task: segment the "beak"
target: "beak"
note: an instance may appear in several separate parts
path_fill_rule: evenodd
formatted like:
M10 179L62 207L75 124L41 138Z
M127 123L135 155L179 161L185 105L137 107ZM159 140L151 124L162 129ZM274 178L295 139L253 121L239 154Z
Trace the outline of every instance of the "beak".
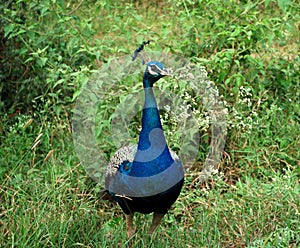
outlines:
M165 68L161 71L161 75L166 76L172 76L171 70L166 68Z

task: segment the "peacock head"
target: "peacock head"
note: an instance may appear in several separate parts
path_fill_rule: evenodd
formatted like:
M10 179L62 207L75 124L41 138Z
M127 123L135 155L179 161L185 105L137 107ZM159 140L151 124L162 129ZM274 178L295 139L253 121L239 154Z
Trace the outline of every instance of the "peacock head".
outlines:
M161 78L165 76L170 76L172 75L168 69L160 62L156 61L151 61L146 64L146 69L143 78L143 83L145 88L149 87L153 87L153 84Z

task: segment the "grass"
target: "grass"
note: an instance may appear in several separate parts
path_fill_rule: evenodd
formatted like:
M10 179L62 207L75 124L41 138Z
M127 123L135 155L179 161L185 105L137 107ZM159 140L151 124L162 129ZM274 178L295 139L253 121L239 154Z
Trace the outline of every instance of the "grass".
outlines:
M0 247L234 247L298 247L300 243L300 188L299 81L300 51L298 30L300 22L298 3L292 1L286 6L280 1L243 2L221 2L212 0L193 3L189 1L169 1L165 3L138 1L130 2L126 1L116 4L106 1L71 3L63 6L54 3L41 6L45 14L49 10L56 15L53 19L50 14L38 22L27 12L29 23L27 29L36 31L33 39L30 32L19 33L26 45L11 38L1 39L11 51L20 53L20 57L11 54L5 62L1 57L3 67L10 63L9 72L1 73L1 80L0 161ZM215 84L228 111L228 134L222 159L218 166L219 173L200 184L196 182L209 143L210 131L203 130L198 162L187 172L184 188L180 196L152 238L147 235L151 217L137 214L135 221L139 229L130 241L126 240L125 222L119 206L99 199L97 194L100 189L87 175L74 150L71 127L72 107L83 83L96 68L107 62L108 58L131 53L140 42L149 38L153 41L148 49L180 54L205 67ZM99 110L108 120L121 99L118 94L138 92L139 88L126 81L121 89L116 83L108 95L108 102ZM108 157L115 150L110 139L99 132L99 140ZM175 90L170 80L162 86L173 90L178 96L183 97L188 90L181 86ZM174 130L168 129L177 125L170 120L164 118L165 132L171 135ZM43 31L50 21L54 31L48 35ZM99 130L109 129L110 124L107 120ZM7 18L1 13L1 21L7 25ZM197 99L191 96L185 100L192 102ZM73 15L77 17L70 20L63 19ZM17 12L12 12L10 24ZM200 110L194 104L192 111ZM137 129L136 121L130 125ZM13 26L3 30L7 33ZM15 27L23 26L19 21Z

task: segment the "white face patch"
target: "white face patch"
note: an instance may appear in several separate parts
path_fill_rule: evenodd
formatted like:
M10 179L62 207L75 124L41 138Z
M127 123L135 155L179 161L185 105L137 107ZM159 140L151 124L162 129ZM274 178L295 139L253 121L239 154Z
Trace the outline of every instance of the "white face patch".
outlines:
M152 75L157 75L161 74L162 70L156 65L149 65L148 68L148 72Z

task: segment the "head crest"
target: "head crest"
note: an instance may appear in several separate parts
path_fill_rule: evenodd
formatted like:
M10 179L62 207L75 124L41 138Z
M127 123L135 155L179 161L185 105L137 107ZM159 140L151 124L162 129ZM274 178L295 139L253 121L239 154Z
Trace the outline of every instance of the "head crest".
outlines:
M150 40L146 41L144 41L134 52L133 56L132 57L132 61L134 61L137 57L139 54L140 53L143 51L144 47L145 46L149 44L150 42ZM150 61L147 57L146 59L146 55L148 57L144 51L144 53L142 57L141 55L142 59L142 64L145 64L145 59L149 60ZM148 62L147 60L146 62Z

